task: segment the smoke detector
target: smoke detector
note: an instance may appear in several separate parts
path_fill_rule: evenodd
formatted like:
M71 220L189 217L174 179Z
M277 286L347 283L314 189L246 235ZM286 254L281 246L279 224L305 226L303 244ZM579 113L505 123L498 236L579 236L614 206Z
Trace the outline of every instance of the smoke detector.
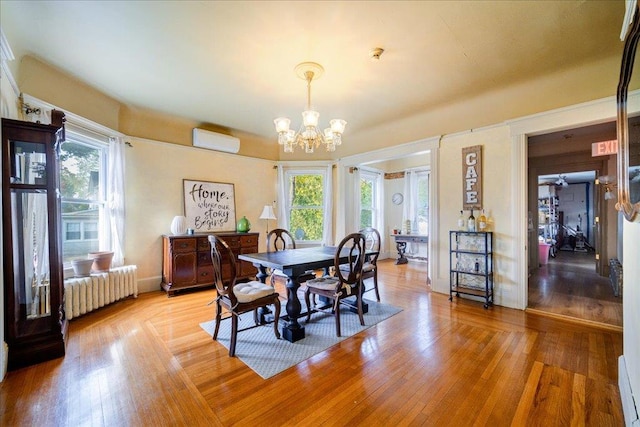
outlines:
M384 49L379 47L376 47L369 52L369 57L370 55L371 60L376 61L380 59L380 57L384 51Z

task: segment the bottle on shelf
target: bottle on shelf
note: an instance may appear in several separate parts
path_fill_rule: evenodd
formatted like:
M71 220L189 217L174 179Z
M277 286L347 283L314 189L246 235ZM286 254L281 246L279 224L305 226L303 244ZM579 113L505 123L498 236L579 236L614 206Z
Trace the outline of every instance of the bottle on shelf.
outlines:
M483 208L480 216L478 220L478 230L482 232L487 230L487 219L485 215L484 209Z
M460 213L460 215L458 219L458 229L461 230L465 230L466 228L466 220L464 216L463 210L461 210Z
M476 230L476 222L475 218L473 214L473 207L470 211L470 216L468 217L467 224L467 231L471 232L475 232Z
M477 274L478 273L480 268L480 264L478 258L475 259L474 270Z

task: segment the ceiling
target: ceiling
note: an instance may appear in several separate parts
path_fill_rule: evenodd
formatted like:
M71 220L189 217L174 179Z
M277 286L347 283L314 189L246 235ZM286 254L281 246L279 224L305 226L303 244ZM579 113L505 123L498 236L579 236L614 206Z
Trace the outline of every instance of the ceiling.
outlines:
M16 58L9 66L19 85L26 77L20 74L21 59L29 54L127 105L219 126L275 142L273 119L282 115L292 118L292 128L298 128L306 101L306 83L295 75L294 66L303 61L316 61L325 68L324 75L312 84L312 105L320 114L320 126L324 128L332 117L348 121L341 156L498 123L512 118L614 95L618 77L623 44L619 37L625 6L623 1L443 1L380 2L164 1L1 1L0 6L2 29ZM385 48L380 60L372 61L368 54L373 47Z
M568 184L583 183L592 183L595 181L596 175L595 171L581 171L581 172L559 173L561 174L542 175L538 176L538 184L553 184L557 182L559 178L563 178Z

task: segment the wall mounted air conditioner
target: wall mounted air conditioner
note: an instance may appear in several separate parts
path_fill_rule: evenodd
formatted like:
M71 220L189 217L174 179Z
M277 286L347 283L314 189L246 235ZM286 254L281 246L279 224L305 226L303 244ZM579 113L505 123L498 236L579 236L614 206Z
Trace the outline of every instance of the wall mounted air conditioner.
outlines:
M240 139L231 136L196 128L193 128L193 146L201 148L232 153L238 153L240 146Z

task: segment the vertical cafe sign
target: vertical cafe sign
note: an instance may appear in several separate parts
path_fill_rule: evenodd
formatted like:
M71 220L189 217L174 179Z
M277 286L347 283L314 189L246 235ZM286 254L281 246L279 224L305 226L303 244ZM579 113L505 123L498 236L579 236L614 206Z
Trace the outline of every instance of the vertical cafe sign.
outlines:
M477 210L482 208L482 145L467 147L462 149L463 192L463 209L468 210L475 209Z
M202 181L198 181L183 179L184 195L184 204L188 227L192 228L197 232L224 231L235 231L236 227L235 214L235 204L234 185L229 183L221 183Z

